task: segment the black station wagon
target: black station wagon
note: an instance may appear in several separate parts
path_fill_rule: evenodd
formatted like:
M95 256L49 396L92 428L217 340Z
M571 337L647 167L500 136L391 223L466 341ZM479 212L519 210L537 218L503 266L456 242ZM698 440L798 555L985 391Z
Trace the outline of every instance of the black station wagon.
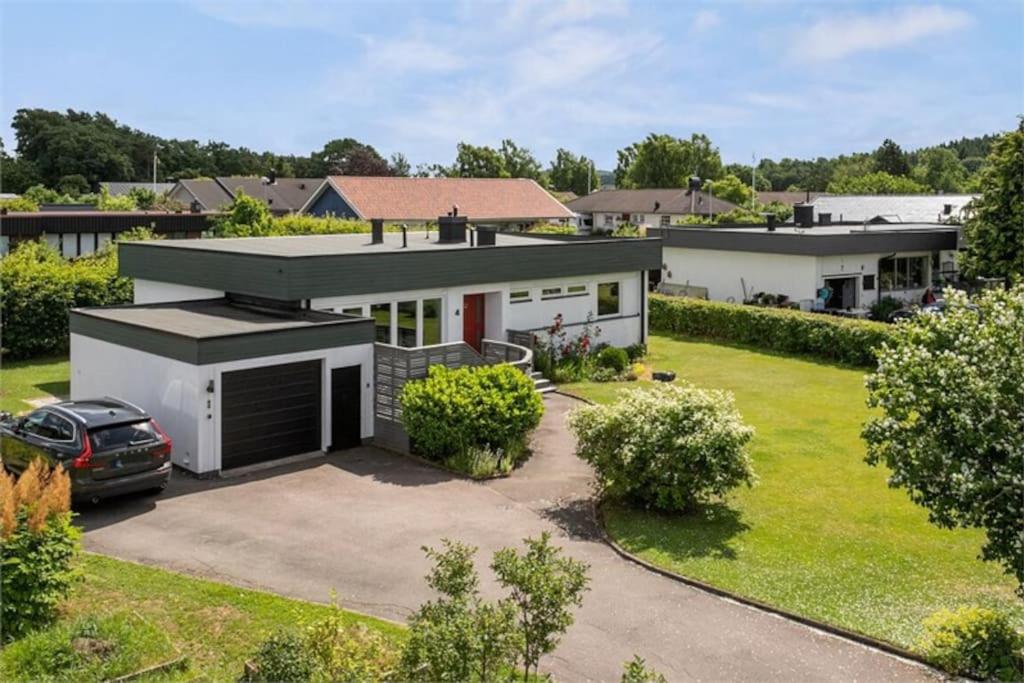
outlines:
M16 474L24 470L34 458L42 458L52 467L59 463L70 475L73 500L96 502L115 495L141 491L159 491L166 487L170 477L172 441L155 420L139 407L118 399L107 397L102 399L69 401L42 407L22 417L5 416L0 423L0 453L5 469Z

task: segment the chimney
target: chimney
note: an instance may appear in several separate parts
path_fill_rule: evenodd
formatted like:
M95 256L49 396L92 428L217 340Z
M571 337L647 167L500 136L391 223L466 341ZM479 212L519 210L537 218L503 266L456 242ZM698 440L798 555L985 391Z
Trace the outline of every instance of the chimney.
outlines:
M813 205L804 203L798 203L794 205L794 222L798 227L809 228L813 227L814 217L814 209Z
M467 218L463 216L440 216L438 220L439 243L443 244L462 243L466 243ZM457 206L453 208L457 212Z
M190 204L190 213L201 213L201 203L197 200L193 200Z
M371 220L371 244L382 244L384 240L384 219L376 218Z
M494 227L480 227L476 229L477 237L477 246L492 246L496 245L496 237L497 229Z
M774 232L776 228L776 217L774 213L767 213L766 216L767 232Z

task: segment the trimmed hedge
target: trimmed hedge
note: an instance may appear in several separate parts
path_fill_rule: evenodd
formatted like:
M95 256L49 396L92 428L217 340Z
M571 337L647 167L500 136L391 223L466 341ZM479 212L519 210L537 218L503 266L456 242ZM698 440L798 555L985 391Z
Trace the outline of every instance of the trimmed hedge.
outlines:
M679 297L652 295L649 300L650 328L657 331L727 341L788 353L806 355L858 366L874 366L876 349L891 337L891 327L881 323L837 317L788 309L773 309Z
M112 305L132 302L133 286L131 279L118 277L116 250L111 248L92 255L69 261L44 242L25 242L17 246L12 253L0 260L0 282L3 288L2 297L3 354L12 358L24 358L67 351L69 344L68 320L70 309L78 307Z

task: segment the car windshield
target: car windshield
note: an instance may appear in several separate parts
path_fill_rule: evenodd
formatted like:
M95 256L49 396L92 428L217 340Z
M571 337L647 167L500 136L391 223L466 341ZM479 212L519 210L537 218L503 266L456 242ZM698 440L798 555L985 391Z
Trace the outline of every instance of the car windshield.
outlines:
M97 429L89 432L90 443L94 451L121 449L156 441L160 438L150 420L135 423L116 425Z

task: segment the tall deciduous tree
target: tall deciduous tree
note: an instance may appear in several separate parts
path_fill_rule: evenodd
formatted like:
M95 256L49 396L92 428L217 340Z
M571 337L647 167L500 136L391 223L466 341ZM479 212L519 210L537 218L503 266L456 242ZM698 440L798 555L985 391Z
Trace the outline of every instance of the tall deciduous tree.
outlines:
M878 170L894 176L904 176L908 175L910 171L910 167L907 156L899 145L891 139L886 138L873 154L875 166Z
M994 143L987 163L981 172L982 195L970 204L963 234L967 247L961 256L961 268L968 276L1001 277L1019 281L1024 275L1024 163L1024 119L1021 119L1016 130L1006 133Z
M708 182L709 188L712 192L714 197L728 201L740 206L749 206L753 196L753 190L735 175L729 174L719 180Z
M651 134L642 141L619 151L619 164L616 170L616 186L631 188L663 188L686 187L689 177L695 175L705 180L715 180L722 176L723 170L720 154L708 137L702 134L693 134L689 140L678 138L664 134Z
M951 292L944 314L920 314L894 328L891 340L880 348L878 370L868 378L869 405L882 411L864 426L868 464L885 464L890 471L889 485L907 489L913 501L928 509L931 522L943 527L975 527L985 529L987 540L981 551L984 559L998 562L1024 586L1024 285L1010 290L987 290L972 306L963 292Z
M559 148L548 172L548 177L551 189L558 191L569 191L582 196L599 189L601 185L600 178L592 161L584 156L578 156L567 150Z
M930 188L909 178L895 176L882 172L874 172L861 175L850 175L831 181L828 185L828 192L838 194L862 194L866 195L879 194L885 195L902 194L927 194L931 192Z
M913 172L913 178L918 182L925 185L938 192L958 192L962 191L967 180L966 170L954 151L941 147L937 147L921 151L918 155L918 163Z

